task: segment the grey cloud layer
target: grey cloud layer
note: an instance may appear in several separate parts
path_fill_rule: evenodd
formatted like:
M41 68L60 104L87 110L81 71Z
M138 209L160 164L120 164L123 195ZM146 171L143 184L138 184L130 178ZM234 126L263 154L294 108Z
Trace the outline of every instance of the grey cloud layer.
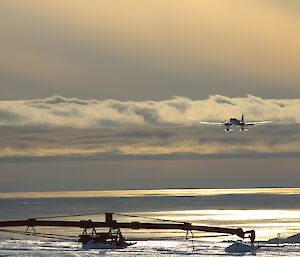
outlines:
M249 95L244 98L231 98L218 95L214 95L205 100L193 100L182 97L175 97L169 100L162 101L124 102L113 100L85 100L55 96L43 99L21 101L0 101L0 158L0 162L20 162L68 160L72 161L93 160L145 160L176 159L231 158L263 158L300 157L300 100L278 99L264 99ZM244 112L247 120L275 119L275 124L253 128L247 133L241 133L237 130L232 133L224 133L223 128L198 125L200 120L217 120L221 121L232 116L240 116Z
M300 99L263 99L259 97L248 95L243 98L234 98L218 95L212 95L208 99L202 100L193 100L183 97L175 97L169 100L157 101L119 101L110 99L104 100L85 100L74 98L66 98L59 96L54 96L42 99L10 101L0 101L0 125L5 126L29 126L85 128L108 128L130 127L143 126L141 127L153 126L157 127L169 125L189 126L196 124L202 120L223 120L233 116L239 117L243 112L246 116L247 120L256 120L271 119L276 121L276 123L291 124L300 123Z
M212 129L205 127L194 126L180 127L149 128L85 129L26 127L0 127L0 162L23 162L46 161L95 161L99 160L112 161L137 160L163 160L186 159L242 158L264 158L295 157L300 158L300 125L279 125L272 127L259 127L246 133L235 132L225 134L221 128Z

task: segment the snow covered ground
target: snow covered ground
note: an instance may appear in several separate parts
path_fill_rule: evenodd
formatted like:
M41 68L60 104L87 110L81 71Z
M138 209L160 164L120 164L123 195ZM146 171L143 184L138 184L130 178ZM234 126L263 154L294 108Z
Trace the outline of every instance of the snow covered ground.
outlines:
M129 257L140 256L159 257L157 256L167 257L175 257L191 255L192 256L262 256L266 257L277 256L300 256L300 244L290 244L283 248L263 248L251 253L237 254L226 253L224 249L231 243L200 241L170 240L140 241L136 244L125 249L111 250L86 250L82 249L81 244L75 242L57 241L50 241L35 239L22 239L2 238L0 241L0 256L3 257L13 256L54 257L58 256L67 257L73 257L104 256L112 257L117 256L124 256Z

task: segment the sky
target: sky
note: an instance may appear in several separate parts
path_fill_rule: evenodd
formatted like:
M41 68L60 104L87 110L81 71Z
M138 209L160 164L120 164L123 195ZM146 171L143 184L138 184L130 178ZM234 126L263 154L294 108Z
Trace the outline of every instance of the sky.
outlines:
M65 0L27 1L5 0L0 2L0 175L0 191L100 190L104 189L202 187L297 187L300 149L300 72L300 6L299 1L257 0L199 1L159 0L91 1ZM227 134L219 127L200 126L198 121L223 121L233 117L240 118L243 113L247 121L274 120L274 124L252 128L247 134L236 131Z

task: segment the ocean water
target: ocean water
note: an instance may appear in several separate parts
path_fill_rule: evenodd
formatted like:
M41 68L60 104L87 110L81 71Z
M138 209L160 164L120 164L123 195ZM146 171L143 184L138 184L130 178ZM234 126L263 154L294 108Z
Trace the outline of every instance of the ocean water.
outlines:
M246 230L255 229L257 240L262 241L279 236L286 237L300 233L300 188L258 188L256 189L175 189L153 190L123 190L101 191L49 192L0 193L0 220L6 220L36 218L43 218L53 220L76 220L91 219L95 221L104 221L104 212L113 212L115 220L120 221L160 222L156 218L168 220L191 222L196 225L218 226L230 228L242 228ZM58 235L70 236L63 239L45 238L24 235L25 227L18 228L9 228L17 233L0 232L0 256L97 256L101 255L110 256L170 256L174 257L187 255L200 256L211 256L238 255L226 253L224 249L231 244L229 240L238 240L239 238L235 236L220 235L215 233L194 232L195 239L185 240L185 231L122 230L124 237L137 243L125 249L109 250L86 250L71 236L76 236L83 232L79 228L35 228L40 233L50 233ZM291 244L281 248L261 248L252 253L247 253L244 255L271 256L300 256L300 244ZM81 216L71 216L76 214L89 214ZM123 214L137 217L118 215Z

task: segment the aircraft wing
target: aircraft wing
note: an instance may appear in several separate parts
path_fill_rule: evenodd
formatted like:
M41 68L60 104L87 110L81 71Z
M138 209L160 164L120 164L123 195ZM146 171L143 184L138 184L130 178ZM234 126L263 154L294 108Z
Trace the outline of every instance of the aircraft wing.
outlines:
M224 122L210 122L202 121L204 122L200 122L200 124L209 125L221 126L224 125Z
M268 120L270 121L265 121L253 122L245 123L246 126L252 126L263 125L273 123L273 120Z

